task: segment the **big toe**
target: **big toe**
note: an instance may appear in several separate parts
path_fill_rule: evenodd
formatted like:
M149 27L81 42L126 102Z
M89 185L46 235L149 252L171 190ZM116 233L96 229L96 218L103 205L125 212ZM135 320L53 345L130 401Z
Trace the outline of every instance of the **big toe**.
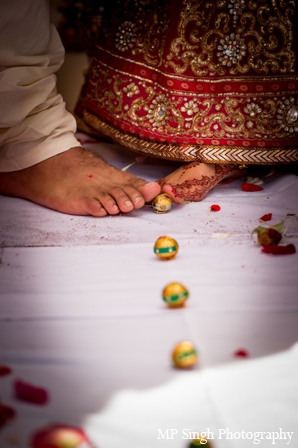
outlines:
M149 202L153 200L161 191L161 189L160 185L156 182L152 182L150 183L146 183L140 186L139 189L139 190L142 194L144 198L145 202Z
M178 194L175 194L175 190L171 184L165 184L162 188L162 192L168 194L172 199L175 203L179 204L183 203L185 199L182 197L176 195Z

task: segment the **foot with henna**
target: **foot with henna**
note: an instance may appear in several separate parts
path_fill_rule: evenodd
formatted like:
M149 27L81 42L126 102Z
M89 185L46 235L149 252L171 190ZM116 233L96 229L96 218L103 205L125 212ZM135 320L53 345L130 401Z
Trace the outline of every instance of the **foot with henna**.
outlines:
M136 177L129 173L120 171L92 153L80 147L74 147L23 170L4 173L0 173L0 194L27 199L38 204L63 213L75 215L89 215L100 217L128 212L142 207L145 203L153 200L160 192L161 188L157 182L148 183L144 180Z
M245 174L245 170L240 170L237 165L227 164L207 164L199 162L195 162L182 166L164 178L161 179L157 182L161 185L162 192L169 194L175 203L181 203L185 201L201 201L212 188L222 180L228 177L238 178Z

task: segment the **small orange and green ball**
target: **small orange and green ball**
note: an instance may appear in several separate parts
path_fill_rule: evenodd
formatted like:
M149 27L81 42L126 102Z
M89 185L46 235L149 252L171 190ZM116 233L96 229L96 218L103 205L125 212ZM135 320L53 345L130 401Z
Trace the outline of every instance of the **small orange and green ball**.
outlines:
M187 289L181 284L177 282L172 282L167 285L163 290L162 295L163 300L167 303L168 306L174 308L183 307L185 303L189 296L189 293Z
M175 347L172 353L172 359L173 365L177 368L184 369L188 369L193 367L196 365L198 358L197 352L193 344L189 341L184 341L179 343L175 346Z
M164 260L168 260L173 258L177 255L179 248L177 241L172 238L168 236L160 236L156 241L154 247L154 253L160 258Z

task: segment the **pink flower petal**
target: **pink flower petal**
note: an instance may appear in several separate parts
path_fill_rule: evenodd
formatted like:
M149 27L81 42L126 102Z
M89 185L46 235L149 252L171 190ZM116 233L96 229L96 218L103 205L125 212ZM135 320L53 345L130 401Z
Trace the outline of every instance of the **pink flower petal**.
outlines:
M288 254L292 254L296 253L296 249L294 245L293 244L289 244L285 246L277 245L278 246L267 245L263 245L262 248L262 252L269 254L280 255Z
M82 429L75 427L68 426L68 425L57 424L48 427L34 434L30 446L33 448L63 448L70 447L74 448L79 447L83 444L87 447L88 446L92 447L88 438Z
M14 389L16 397L17 398L22 401L34 404L43 405L47 403L49 399L48 393L46 389L35 386L17 379L14 383Z
M244 358L249 357L249 354L247 350L243 349L238 349L238 350L234 352L234 356L237 357L239 357Z
M247 183L243 183L241 186L242 190L246 191L247 192L254 192L263 190L263 188L261 186L253 184Z
M222 208L219 206L220 205L214 204L210 206L210 210L213 211L217 212L218 211Z
M270 213L263 215L260 219L260 220L265 221L270 221L272 217L272 213Z
M6 423L14 418L15 418L16 414L15 410L12 408L4 405L0 403L0 428L2 428Z
M12 368L11 370L8 366L2 365L0 365L0 377L3 376L10 375L8 374L12 373Z

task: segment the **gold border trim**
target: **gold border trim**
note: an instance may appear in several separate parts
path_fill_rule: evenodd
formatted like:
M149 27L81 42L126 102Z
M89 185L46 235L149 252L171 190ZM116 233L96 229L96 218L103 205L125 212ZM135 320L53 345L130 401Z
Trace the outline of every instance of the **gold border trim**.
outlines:
M84 121L93 128L123 146L135 152L149 154L154 157L173 161L188 162L198 161L206 163L229 164L231 163L238 164L272 165L298 163L298 147L291 146L289 147L266 147L262 148L254 146L250 147L221 145L223 146L172 143L146 139L124 132L105 122L90 112L84 111Z

